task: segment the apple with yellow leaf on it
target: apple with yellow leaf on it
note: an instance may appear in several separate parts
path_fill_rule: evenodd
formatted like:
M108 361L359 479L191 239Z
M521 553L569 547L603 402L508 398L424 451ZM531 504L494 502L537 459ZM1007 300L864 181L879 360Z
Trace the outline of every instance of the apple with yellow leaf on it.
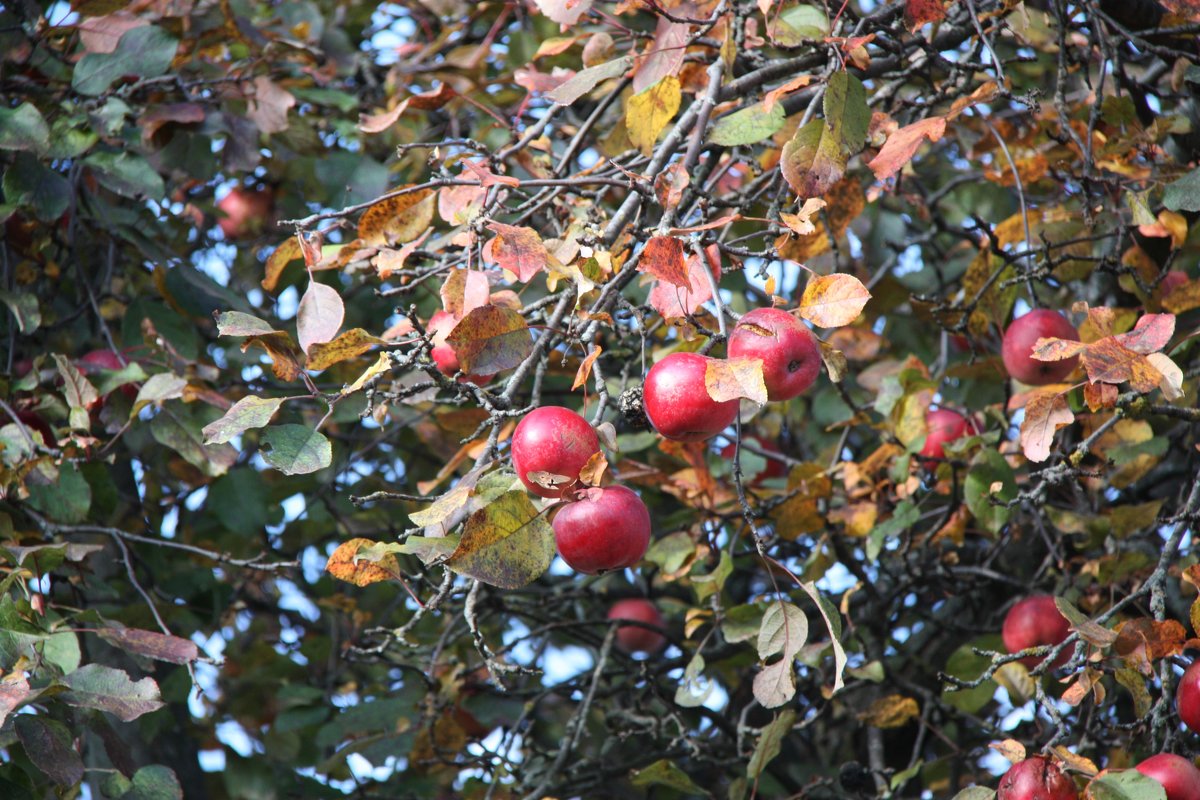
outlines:
M743 316L729 336L728 354L730 358L755 358L763 360L763 376L769 401L776 402L790 400L807 390L815 381L820 371L822 361L817 340L809 328L792 314L778 308L760 308L749 312Z
M739 408L739 400L715 401L708 393L705 376L711 358L694 353L676 351L654 364L647 374L643 386L643 402L646 415L657 432L665 438L685 442L707 440L733 423Z
M596 432L584 418L570 409L554 406L542 406L526 414L517 425L512 437L512 462L519 478L530 492L545 498L556 498L578 481L581 470L600 449Z
M1004 334L1002 345L1002 359L1009 376L1031 386L1038 386L1061 382L1074 370L1078 360L1077 356L1057 361L1043 361L1033 357L1033 350L1040 338L1054 338L1075 341L1079 340L1078 331L1060 312L1047 309L1034 309L1013 321Z

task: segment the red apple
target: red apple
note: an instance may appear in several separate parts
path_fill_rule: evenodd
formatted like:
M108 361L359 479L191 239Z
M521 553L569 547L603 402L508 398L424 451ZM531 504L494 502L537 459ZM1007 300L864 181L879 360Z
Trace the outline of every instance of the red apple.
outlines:
M1034 646L1057 645L1066 639L1070 632L1069 623L1059 611L1051 595L1034 595L1021 600L1010 609L1003 622L1002 635L1007 652L1014 653ZM1065 648L1054 661L1051 668L1056 668L1067 662L1071 655L1071 648ZM1032 668L1042 661L1043 657L1031 656L1021 660L1027 667Z
M551 498L561 497L567 488L577 482L580 471L599 450L598 437L591 425L580 415L568 409L554 406L544 406L535 409L524 416L518 424L512 436L512 462L517 475L529 491L542 497ZM530 477L536 473L546 473L566 479L565 482L554 481L555 485L545 485L547 480L537 481Z
M1181 721L1190 729L1195 732L1200 732L1200 660L1192 663L1185 671L1178 684L1176 692L1177 709Z
M926 413L927 433L924 446L920 452L921 456L927 459L941 459L945 457L944 445L961 438L974 428L970 420L958 412L950 409L940 408ZM933 460L926 460L925 467L932 470L936 468L937 462Z
M1009 376L1029 385L1044 385L1063 381L1075 368L1079 357L1055 361L1041 361L1032 357L1032 351L1039 338L1056 338L1075 341L1079 340L1078 331L1059 312L1046 309L1035 309L1015 320L1006 330L1002 344L1002 359Z
M432 342L431 356L441 373L453 377L461 370L457 355L446 340L458 322L452 314L439 310L432 315L427 326ZM473 374L460 377L459 382L470 382L480 385L488 383L495 374Z
M94 376L103 371L121 371L133 360L125 354L119 354L109 349L98 349L87 353L75 361L75 366L86 376ZM137 387L132 383L126 383L118 388L130 401L136 398L138 391Z
M630 625L620 625L617 630L615 640L616 647L626 653L632 654L636 653L655 654L667 643L664 635L641 627ZM665 623L661 614L653 603L644 598L626 598L613 604L607 616L608 620L628 620L645 623L660 629L665 629Z
M818 342L810 329L793 315L781 309L767 307L753 310L743 316L729 337L727 352L730 358L762 358L764 378L769 400L773 402L790 400L808 389L815 381L820 371L822 361Z
M643 386L643 402L646 415L657 432L665 438L680 441L702 441L710 438L734 422L740 403L736 400L720 402L712 400L706 388L705 375L710 358L693 353L677 352L667 356L652 366L646 376Z
M1164 753L1149 757L1136 766L1137 771L1159 782L1165 788L1167 800L1200 800L1200 771L1192 761L1175 754Z
M552 524L559 553L569 566L581 573L595 574L632 566L640 561L649 544L651 523L648 510L637 494L623 486L613 485L601 488L589 488L576 493L578 498L559 509Z
M1014 764L1004 775L999 784L996 796L997 800L1075 800L1078 796L1078 791L1073 781L1064 774L1058 766L1042 756L1034 756Z
M256 235L262 232L270 222L273 215L274 198L271 191L236 187L215 205L222 214L218 216L217 223L226 239L233 240L249 235Z
M786 463L776 459L766 458L766 463L762 470L748 479L751 484L758 484L765 480L774 478L785 477L788 471ZM756 444L758 449L770 453L781 453L780 448L773 442L755 434L748 437ZM735 452L735 443L731 442L720 450L720 456L731 463Z
M17 410L16 415L19 420L31 433L36 432L41 434L43 444L53 448L57 442L54 431L41 415L31 410ZM12 419L4 418L8 415L2 415L0 424L9 424ZM33 437L36 442L37 437Z

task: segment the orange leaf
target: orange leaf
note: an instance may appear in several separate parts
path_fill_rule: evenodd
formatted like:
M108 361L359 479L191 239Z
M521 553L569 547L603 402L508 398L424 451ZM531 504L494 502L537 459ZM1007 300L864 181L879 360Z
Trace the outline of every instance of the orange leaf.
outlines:
M785 95L807 86L812 82L812 75L799 75L786 83L770 91L764 96L763 103L763 111L769 114L776 103Z
M815 232L816 228L811 219L820 209L825 208L827 204L824 199L816 198L808 198L797 214L781 213L779 218L791 231L801 236L806 236Z
M465 269L453 269L439 290L444 310L456 319L460 319L475 309L487 305L490 297L490 289L486 275L482 271Z
M654 178L654 187L655 193L664 211L668 212L677 207L681 200L683 194L690 182L690 176L681 161L677 161Z
M372 546L376 543L364 538L354 538L339 545L327 561L326 570L334 577L361 587L374 583L389 580L399 574L399 565L394 555L390 554L385 555L376 563L363 560L356 561L356 556L361 549Z
M520 282L527 283L548 265L550 256L538 234L528 227L513 226L492 222L487 226L498 235L492 244L492 256L501 267L515 274Z
M1031 397L1025 407L1025 415L1020 432L1020 443L1025 456L1031 461L1037 463L1044 461L1049 457L1051 446L1056 430L1072 423L1075 417L1068 407L1062 394L1043 392Z
M706 256L703 260L694 254L686 259L689 288L683 289L663 281L657 281L652 288L649 297L650 304L666 319L680 318L695 314L704 302L712 298L712 285L720 280L719 252L716 245L709 245L705 250ZM713 279L711 283L704 274L705 265L705 261Z
M458 358L462 372L478 374L491 374L515 367L523 361L532 351L533 343L527 323L518 311L491 305L485 305L471 311L458 323L447 337L447 341Z
M1117 384L1128 382L1136 391L1144 393L1153 391L1159 384L1163 376L1144 355L1129 349L1120 344L1115 337L1110 336L1089 345L1082 355L1082 360L1090 381Z
M938 142L945 133L946 119L942 117L930 117L901 128L889 136L881 150L868 164L878 180L885 181L897 172L914 157L923 140L927 139L931 142Z
M706 366L705 385L709 395L716 403L742 398L748 399L764 406L768 401L763 372L763 363L761 359L753 358L733 358L729 359L709 359Z
M668 236L655 236L647 242L638 261L637 271L649 274L660 280L668 282L688 291L690 285L688 271L684 256L684 244L682 240Z
M827 276L817 276L810 280L803 293L798 311L800 316L818 326L827 328L838 327L852 323L859 315L872 295L856 277L842 273L835 273Z
M601 353L603 349L597 345L593 345L592 349L588 355L583 359L579 366L571 389L573 391L585 385L590 376L594 362Z
M1086 348L1087 344L1079 341L1054 338L1039 337L1031 353L1032 357L1041 361L1060 361L1075 357Z
M942 0L905 0L904 18L905 26L911 33L926 24L940 22L945 18L946 14Z

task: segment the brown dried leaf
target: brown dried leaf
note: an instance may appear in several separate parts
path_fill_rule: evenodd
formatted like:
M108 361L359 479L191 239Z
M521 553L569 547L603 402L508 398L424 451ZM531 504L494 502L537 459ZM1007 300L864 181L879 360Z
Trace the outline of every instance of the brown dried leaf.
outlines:
M1020 443L1026 458L1035 463L1043 462L1049 457L1051 444L1057 430L1072 423L1075 418L1061 393L1043 392L1031 396L1025 407L1025 417L1020 428Z
M380 133L387 130L399 119L410 103L410 99L405 99L390 110L373 115L360 114L358 128L361 132L371 134Z
M890 135L881 150L868 164L878 180L885 181L900 170L912 160L923 141L927 139L931 142L938 142L945 134L946 118L935 116L918 121L902 128Z
M1119 384L1127 382L1138 392L1147 393L1158 387L1163 376L1145 356L1121 345L1116 338L1110 336L1089 345L1082 355L1082 361L1091 382L1101 382Z
M905 26L910 32L915 33L917 29L928 23L936 23L945 19L946 13L942 0L905 0L904 17Z
M1024 745L1019 741L1012 739L1006 739L1001 742L989 744L989 748L993 749L1011 763L1018 763L1026 758L1026 751Z
M262 287L269 292L273 292L277 286L282 272L287 265L293 261L303 257L303 252L300 240L297 236L291 236L277 246L268 258L265 267L265 272Z
M581 361L571 388L572 391L584 386L590 377L593 365L596 360L603 350L599 345L593 345L591 350L587 356Z
M602 485L604 476L609 466L607 459L602 452L596 451L588 460L580 470L579 477L580 482L588 486L598 487Z
M797 214L781 213L779 218L791 231L800 236L810 235L817 230L811 218L819 211L827 205L825 199L809 197L804 203Z

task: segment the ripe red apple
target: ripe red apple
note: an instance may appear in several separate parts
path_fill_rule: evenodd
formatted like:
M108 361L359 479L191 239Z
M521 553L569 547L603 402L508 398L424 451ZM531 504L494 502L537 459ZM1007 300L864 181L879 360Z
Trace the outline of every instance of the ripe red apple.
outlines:
M537 495L548 498L561 497L566 489L577 481L581 470L592 456L600 450L596 432L584 418L569 409L553 406L535 408L521 419L512 436L512 458L515 471L528 490ZM542 485L530 478L531 474L540 472L567 478L566 482L555 486Z
M1073 781L1064 774L1058 766L1043 756L1033 756L1015 764L1005 773L999 784L996 796L997 800L1075 800L1078 796L1078 791Z
M1070 634L1069 622L1059 611L1052 596L1046 595L1033 595L1018 602L1008 612L1002 625L1002 636L1006 649L1012 654L1030 647L1045 645L1058 645ZM1054 661L1051 668L1057 668L1068 661L1072 651L1067 647ZM1031 656L1021 660L1027 667L1032 668L1042 661L1043 657Z
M262 232L269 223L273 214L274 199L271 190L246 189L239 187L235 187L215 205L222 214L218 216L217 223L226 239L233 240L249 235L256 235Z
M453 315L445 311L439 310L432 315L427 326L432 342L431 357L441 373L453 377L461 370L457 355L446 340L458 322ZM495 374L472 374L459 377L459 382L470 382L480 385L485 384L493 378Z
M919 454L926 459L940 459L945 457L944 444L958 440L975 427L968 418L956 411L950 409L940 408L926 413L927 432L925 443ZM927 460L924 465L928 469L936 469L937 461Z
M808 327L791 314L780 308L757 308L744 315L730 334L727 351L730 358L762 358L764 378L769 400L773 402L790 400L808 389L815 381L820 371L822 361L817 340Z
M1196 660L1186 669L1178 684L1176 692L1177 709L1181 721L1190 729L1195 732L1200 732L1200 660Z
M666 639L664 635L641 627L630 625L620 625L616 631L615 642L618 649L628 654L641 653L650 655L656 653L664 646ZM644 598L626 598L613 604L607 616L608 620L629 620L645 623L660 629L665 629L665 623L661 614L653 603Z
M765 480L786 476L788 471L785 463L776 459L766 458L766 463L762 470L749 478L750 484L758 484ZM749 437L761 451L773 453L781 453L780 448L772 441L754 434ZM735 451L735 443L731 442L720 450L720 456L727 461L732 461Z
M1149 757L1136 766L1137 771L1159 782L1166 791L1167 800L1197 800L1200 796L1200 771L1193 762L1179 755L1164 753Z
M1059 312L1046 309L1035 309L1013 321L1006 331L1002 343L1002 360L1009 375L1025 384L1037 386L1060 382L1074 370L1079 358L1074 357L1060 361L1041 361L1032 357L1032 351L1039 338L1055 338L1079 341L1078 331Z
M595 574L632 566L640 561L649 544L651 523L648 510L637 494L623 486L613 485L601 488L589 488L576 493L578 498L559 509L552 522L559 553L569 566L581 573Z
M646 415L657 432L665 438L680 441L702 441L710 438L734 422L740 403L736 400L718 402L711 399L706 388L705 375L709 358L695 353L677 352L667 356L653 365L647 374L643 386L643 402Z

